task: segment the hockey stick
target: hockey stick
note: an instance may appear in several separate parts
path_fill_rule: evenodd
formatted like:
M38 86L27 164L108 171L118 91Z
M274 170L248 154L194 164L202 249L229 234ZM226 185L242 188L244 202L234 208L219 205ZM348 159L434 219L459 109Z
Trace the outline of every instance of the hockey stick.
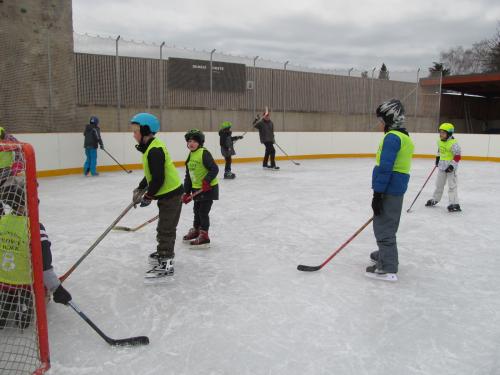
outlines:
M159 218L159 215L156 215L156 216L150 219L144 223L134 228L127 227L123 226L116 226L112 229L114 230L125 231L129 231L134 232L155 221Z
M128 170L113 157L107 150L103 148L102 150L116 162L125 172L130 174L131 172L132 174L132 170Z
M122 212L91 246L78 260L65 274L60 277L60 281L62 282L68 278L68 277L78 266L90 253L114 227L128 212L136 203L132 202L125 208Z
M345 242L331 255L320 265L316 266L298 265L297 270L302 271L311 272L319 270L324 266L335 256L346 246L367 226L373 221L373 217L372 217L361 227Z
M72 301L68 301L68 305L100 335L109 345L116 346L128 346L149 345L149 338L146 336L139 336L121 339L113 339L104 334Z
M414 204L423 190L430 178L434 172L436 170L437 166L434 166L434 167L424 183L422 187L415 198L410 206L407 211L407 213L409 213Z
M276 143L275 143L278 148L282 151L282 153L286 155L289 161L290 161L295 165L299 165L301 164L291 159L289 155Z

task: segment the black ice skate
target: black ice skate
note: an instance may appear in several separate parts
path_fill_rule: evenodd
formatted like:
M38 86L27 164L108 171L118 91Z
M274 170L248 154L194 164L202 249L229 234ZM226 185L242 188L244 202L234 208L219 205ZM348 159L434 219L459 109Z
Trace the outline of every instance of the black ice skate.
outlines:
M430 207L434 206L439 202L433 199L429 199L426 203L425 205L426 207Z
M460 212L462 211L459 204L452 204L447 207L447 208L449 212Z
M174 273L174 258L161 258L156 266L154 266L151 270L147 271L144 277L144 282L149 284L167 282L167 276L172 276Z
M237 176L235 174L230 171L226 171L224 174L224 179L233 179Z
M398 279L396 273L389 273L383 270L379 269L378 269L376 265L373 265L366 268L366 272L365 275L370 278L378 280L386 281L391 282L396 282Z

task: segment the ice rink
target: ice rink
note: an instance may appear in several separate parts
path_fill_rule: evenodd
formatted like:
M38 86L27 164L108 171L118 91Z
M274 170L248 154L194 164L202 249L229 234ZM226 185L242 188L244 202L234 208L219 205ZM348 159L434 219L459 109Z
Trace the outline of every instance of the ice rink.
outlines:
M319 272L307 273L297 271L297 264L319 265L371 217L371 175L374 159L348 159L302 160L299 167L282 160L280 172L263 171L258 163L233 164L236 180L220 180L220 200L215 202L211 213L211 249L190 251L180 240L192 224L192 204L184 206L177 234L175 275L165 285L144 285L143 276L148 269L147 255L155 249L155 222L136 232L111 232L64 283L76 303L111 338L148 335L150 346L123 348L109 347L71 308L51 302L48 306L50 347L52 364L51 375L66 375L249 374L421 375L500 375L500 199L500 163L461 161L458 173L458 191L463 213L447 213L447 191L439 205L431 209L423 206L431 196L435 183L434 175L410 213L405 213L434 165L431 159L415 159L398 235L400 265L397 284L372 280L363 276L370 252L377 249L371 225ZM128 175L122 172L103 173L98 177L71 176L39 179L40 216L48 231L57 273L63 274L91 245L131 201L131 193L142 177L142 170ZM119 224L135 227L157 214L156 204L131 211Z

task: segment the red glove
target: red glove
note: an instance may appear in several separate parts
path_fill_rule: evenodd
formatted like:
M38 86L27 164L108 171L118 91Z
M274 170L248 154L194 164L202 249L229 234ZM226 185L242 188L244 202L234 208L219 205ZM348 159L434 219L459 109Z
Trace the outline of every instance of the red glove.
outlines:
M203 180L202 185L202 190L203 192L207 192L207 191L211 190L212 187L211 187L210 183L205 180Z
M23 163L19 161L15 162L14 162L11 167L11 174L12 176L16 176L17 175L23 171Z
M191 199L193 199L191 194L186 194L186 193L182 195L181 199L184 204L187 204L193 200Z

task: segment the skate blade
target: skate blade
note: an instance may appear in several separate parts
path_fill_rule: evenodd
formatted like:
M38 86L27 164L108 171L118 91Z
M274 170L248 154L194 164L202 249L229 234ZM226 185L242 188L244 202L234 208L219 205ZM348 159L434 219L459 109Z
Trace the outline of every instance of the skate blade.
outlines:
M144 284L147 285L156 285L169 283L171 281L170 276L164 276L166 277L156 278L145 278L144 280Z
M209 244L195 245L190 245L189 248L193 250L203 249L207 249L210 248L210 244L208 243Z
M382 275L374 273L368 272L366 272L365 275L366 277L377 280L389 282L397 282L398 280L397 276L396 274L392 274L390 273Z

